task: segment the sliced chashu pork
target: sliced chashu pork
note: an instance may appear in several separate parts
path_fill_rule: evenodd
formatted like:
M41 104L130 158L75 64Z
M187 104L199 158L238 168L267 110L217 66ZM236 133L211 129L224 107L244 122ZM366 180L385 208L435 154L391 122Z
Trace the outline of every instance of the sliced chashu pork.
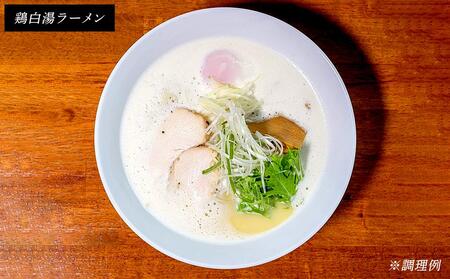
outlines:
M177 108L166 118L157 134L153 143L150 156L151 160L151 167L154 169L164 173L169 170L174 160L184 151L190 148L204 144L207 139L206 129L208 124L206 120L201 115L184 108Z
M212 194L213 194L219 180L219 172L217 169L203 175L203 170L207 169L213 165L217 154L216 152L209 148L204 146L200 146L191 148L181 153L179 157L173 163L169 177L169 186L178 189L182 188L188 192L190 191L196 201L210 198Z

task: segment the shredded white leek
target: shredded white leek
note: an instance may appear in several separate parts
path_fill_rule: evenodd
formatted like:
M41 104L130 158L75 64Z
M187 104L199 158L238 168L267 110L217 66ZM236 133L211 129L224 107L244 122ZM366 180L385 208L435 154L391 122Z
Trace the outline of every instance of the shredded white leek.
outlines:
M219 185L224 185L223 189L218 189L222 193L229 194L232 186L230 177L239 177L252 175L254 169L259 168L262 175L264 174L264 162L268 160L272 154L283 154L283 145L279 140L269 135L263 135L258 132L254 134L250 131L246 123L246 118L259 109L261 104L254 96L254 83L250 83L241 88L234 87L229 85L221 85L215 90L206 96L200 98L200 104L210 119L210 124L206 130L210 135L210 139L207 145L218 153L219 160L222 165L221 170L229 170L222 176L226 183L219 183ZM262 179L263 185L263 190L265 191L264 179Z

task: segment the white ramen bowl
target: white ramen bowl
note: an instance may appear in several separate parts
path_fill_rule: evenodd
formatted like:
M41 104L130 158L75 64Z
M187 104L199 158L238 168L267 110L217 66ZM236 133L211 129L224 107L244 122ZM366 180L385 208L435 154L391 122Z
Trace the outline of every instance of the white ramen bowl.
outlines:
M331 216L340 202L350 179L354 162L356 146L356 134L353 110L347 91L337 71L325 54L308 38L302 33L286 23L268 15L250 10L234 8L211 8L192 12L178 16L156 27L139 39L122 57L112 72L104 88L98 107L95 128L95 150L98 168L105 190L112 204L126 224L141 238L156 249L173 258L194 265L213 268L239 268L253 266L268 262L286 254L303 244L317 232ZM300 69L310 83L322 107L326 124L328 150L332 150L332 156L326 156L323 172L314 188L294 215L283 224L264 234L240 241L216 243L194 239L164 226L142 206L127 179L122 162L120 148L120 129L122 116L127 99L139 77L153 62L170 49L190 41L211 36L236 36L259 43L278 52Z

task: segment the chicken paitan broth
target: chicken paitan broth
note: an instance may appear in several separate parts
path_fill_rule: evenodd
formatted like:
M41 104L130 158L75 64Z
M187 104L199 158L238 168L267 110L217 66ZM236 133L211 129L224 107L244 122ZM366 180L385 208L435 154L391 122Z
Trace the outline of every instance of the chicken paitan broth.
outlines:
M279 225L299 210L307 195L314 187L323 167L326 151L325 123L320 104L307 80L295 66L278 53L257 43L234 37L219 37L197 40L174 48L150 65L140 78L130 96L123 114L121 136L121 149L124 166L128 179L143 206L155 217L170 228L195 238L206 240L225 241L249 238ZM279 140L271 135L250 131L245 123L269 119L280 114L294 122L305 131L306 135L303 146L296 149L288 148Z

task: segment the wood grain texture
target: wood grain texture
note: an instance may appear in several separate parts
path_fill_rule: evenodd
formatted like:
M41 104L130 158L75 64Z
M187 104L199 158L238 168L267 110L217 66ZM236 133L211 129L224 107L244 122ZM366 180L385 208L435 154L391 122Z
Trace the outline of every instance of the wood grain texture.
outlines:
M191 0L181 1L76 1L76 3L116 3L116 33L5 33L2 19L0 28L0 277L11 278L49 277L118 278L148 277L157 278L197 277L202 278L377 278L414 276L448 278L450 273L450 38L450 6L448 1L433 0L413 1L376 0L360 1L320 0L261 2ZM316 235L300 248L282 258L258 267L238 270L214 270L195 267L174 260L158 252L136 236L122 221L109 202L97 173L93 147L93 132L96 109L101 92L109 74L120 57L138 38L161 22L184 12L212 6L237 6L251 8L274 15L294 25L317 43L334 63L344 80L352 99L357 123L358 144L355 169L345 196L334 215ZM389 272L390 259L442 259L441 272ZM69 3L74 1L9 1L7 3ZM0 14L3 19L3 5Z

